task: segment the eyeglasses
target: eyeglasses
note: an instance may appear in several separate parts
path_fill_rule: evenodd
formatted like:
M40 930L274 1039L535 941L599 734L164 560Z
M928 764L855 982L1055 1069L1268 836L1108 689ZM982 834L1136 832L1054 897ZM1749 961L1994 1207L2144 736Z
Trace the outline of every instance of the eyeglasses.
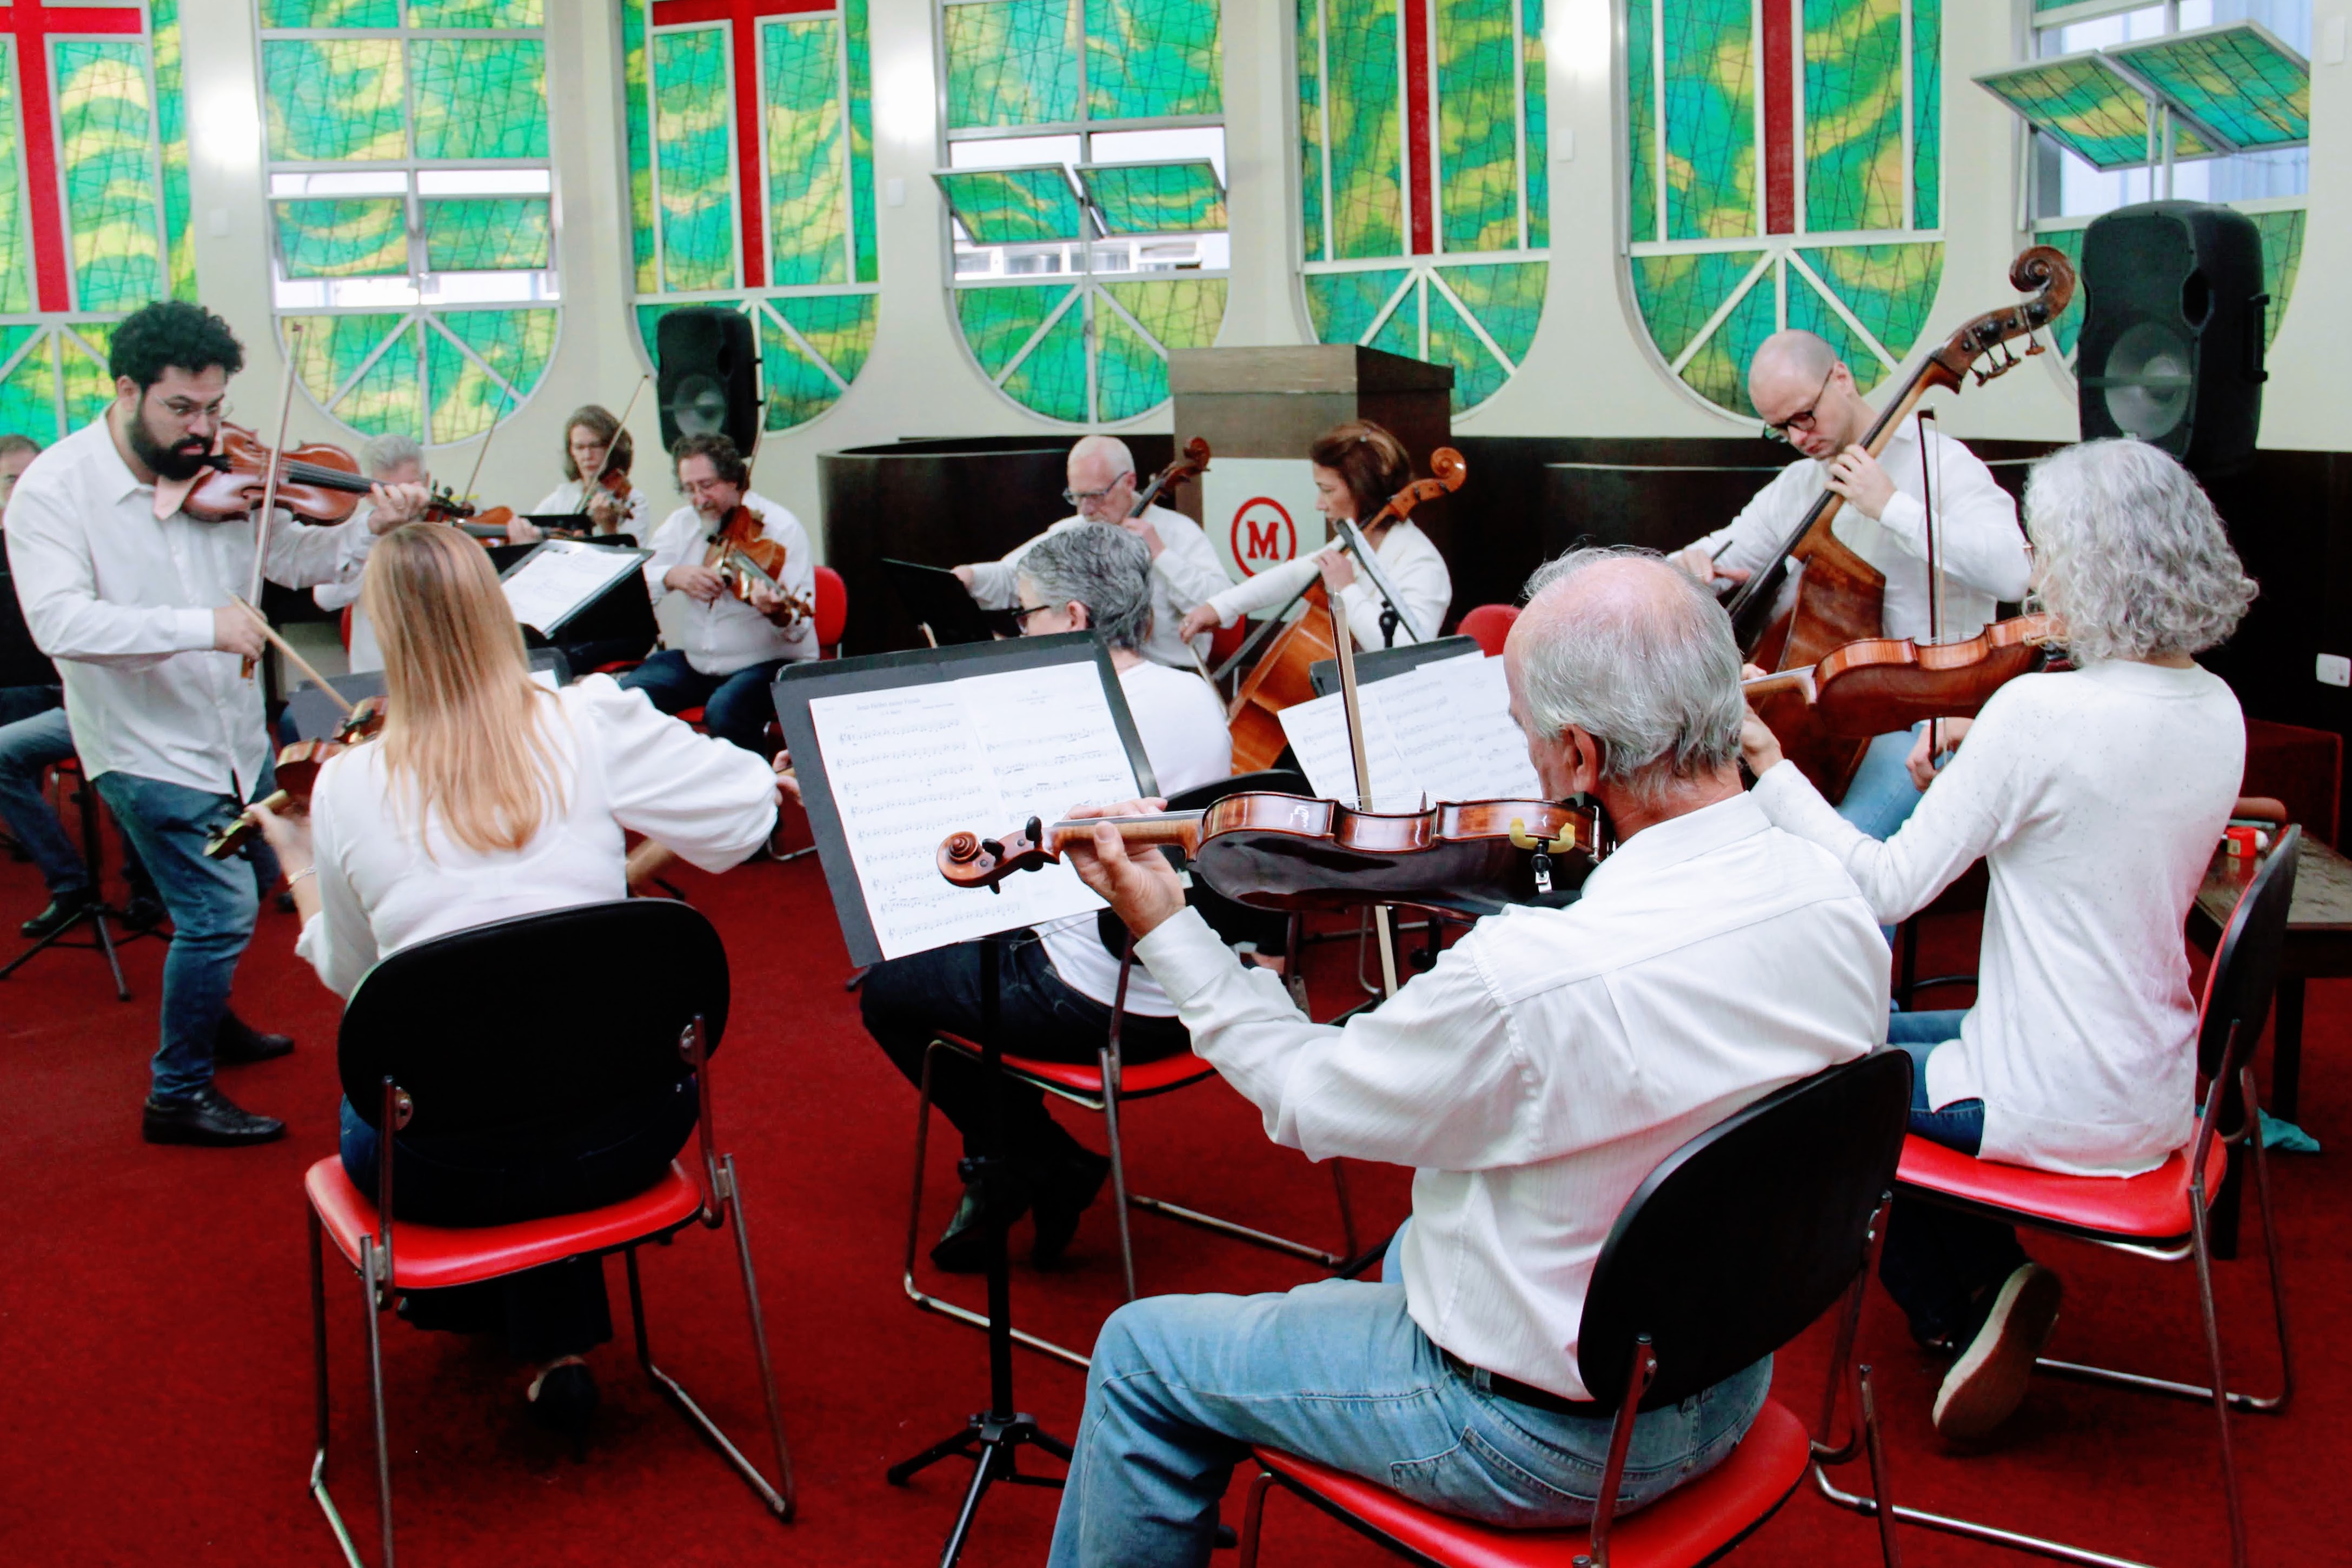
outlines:
M1792 429L1810 434L1816 426L1818 405L1839 367L1833 363L1817 389L1814 399L1803 409L1777 423L1766 423L1762 434L1766 438L1785 443L1790 442L1789 432Z
M1088 501L1098 500L1116 491L1125 482L1135 478L1131 469L1117 477L1109 485L1100 489L1089 491L1076 491L1066 488L1061 493L1066 504L1077 506Z
M226 418L233 407L226 397L201 404L190 399L175 397L164 400L161 406L172 416L185 420L200 416L215 419Z
M1017 607L1009 612L1016 629L1025 629L1026 619L1034 616L1056 607L1049 604Z

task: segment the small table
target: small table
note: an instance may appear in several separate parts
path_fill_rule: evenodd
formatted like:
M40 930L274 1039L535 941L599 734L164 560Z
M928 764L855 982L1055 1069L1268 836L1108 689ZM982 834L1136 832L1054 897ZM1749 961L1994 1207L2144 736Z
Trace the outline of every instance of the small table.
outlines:
M2307 979L2352 977L2352 859L2307 836L2302 840L2275 998L2270 1107L2277 1117L2293 1121L2298 1115L2300 1058ZM2209 952L2215 948L2253 868L2246 859L2217 851L2187 921L2189 938Z

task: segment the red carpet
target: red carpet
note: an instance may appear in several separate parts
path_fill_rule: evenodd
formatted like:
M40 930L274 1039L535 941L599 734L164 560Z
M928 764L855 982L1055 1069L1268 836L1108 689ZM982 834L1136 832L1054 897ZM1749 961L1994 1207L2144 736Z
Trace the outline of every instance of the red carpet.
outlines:
M144 941L128 952L134 1002L115 1003L95 953L49 953L0 988L0 1182L12 1216L0 1285L0 1554L14 1564L328 1563L336 1547L304 1488L312 1438L301 1170L333 1146L335 1002L292 956L292 919L268 912L236 985L243 1016L301 1039L294 1058L224 1075L239 1101L289 1119L288 1142L245 1152L149 1148L136 1138L163 948ZM860 1030L837 930L814 860L681 879L727 936L736 978L735 1019L718 1065L719 1143L738 1152L803 1500L799 1521L780 1528L635 1375L623 1339L594 1358L606 1405L584 1466L523 1418L518 1375L487 1349L384 1321L402 1559L418 1564L709 1563L916 1563L933 1560L970 1472L950 1462L901 1490L883 1484L885 1466L950 1430L986 1393L982 1339L906 1304L898 1282L913 1099ZM1977 1458L1948 1452L1927 1421L1936 1372L1874 1291L1863 1339L1880 1373L1899 1497L2165 1563L2226 1560L2209 1410L2053 1381L2039 1383L2003 1447ZM2352 1327L2352 1009L2342 983L2313 987L2304 1120L2329 1153L2275 1163L2304 1384L2288 1415L2236 1423L2258 1563L2341 1563L2352 1527L2352 1445L2342 1339ZM1264 1139L1254 1111L1215 1082L1135 1108L1129 1149L1136 1186L1311 1239L1337 1238L1328 1178ZM754 1453L762 1438L730 1242L693 1230L645 1258L656 1353ZM2037 1242L2069 1288L2055 1352L2188 1377L2200 1376L2191 1273ZM357 1286L346 1271L330 1275L336 1492L361 1542L373 1542L374 1513ZM1099 1205L1060 1270L1015 1269L1015 1309L1024 1325L1083 1345L1118 1296L1115 1231ZM1302 1265L1138 1215L1139 1273L1146 1291L1280 1289L1309 1277ZM1732 1560L1763 1566L1876 1562L1873 1528L1802 1491ZM1001 1487L989 1499L967 1563L1028 1565L1043 1560L1055 1494ZM1269 1511L1269 1564L1387 1561L1304 1506L1277 1498ZM2269 1379L2259 1253L2221 1268L2221 1306L2241 1377ZM1015 1360L1022 1404L1066 1436L1083 1392L1078 1374L1025 1352ZM1406 1208L1404 1172L1350 1167L1366 1235L1394 1226ZM1811 1420L1827 1334L1819 1326L1780 1361L1780 1394ZM1915 1565L1992 1561L1989 1549L1906 1530L1903 1549ZM11 925L42 901L29 868L0 861L0 910ZM1343 994L1352 942L1317 948L1317 984L1328 1005ZM944 1223L952 1177L935 1143L924 1240ZM1958 956L1965 931L1932 933L1928 972Z

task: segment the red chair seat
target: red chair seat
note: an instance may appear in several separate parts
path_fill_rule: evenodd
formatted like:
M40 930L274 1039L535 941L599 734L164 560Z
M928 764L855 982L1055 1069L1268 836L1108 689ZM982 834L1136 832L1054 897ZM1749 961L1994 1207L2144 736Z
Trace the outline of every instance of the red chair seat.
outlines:
M1682 1568L1709 1560L1768 1519L1798 1486L1810 1464L1810 1441L1796 1415L1769 1399L1732 1454L1710 1472L1639 1511L1619 1517L1609 1533L1612 1568ZM1567 1568L1590 1549L1590 1532L1583 1530L1516 1531L1431 1511L1373 1482L1273 1450L1258 1449L1255 1457L1268 1468L1430 1562L1454 1568Z
M705 710L701 705L679 710L675 716L690 725L699 724L704 721Z
M1180 1088L1214 1075L1215 1068L1188 1050L1145 1063L1122 1063L1121 1094L1124 1099L1138 1099ZM1001 1058L1006 1069L1076 1094L1098 1098L1102 1092L1101 1072L1096 1062L1072 1063L1035 1059L1007 1054ZM976 1059L982 1053L977 1044L958 1036L941 1035L942 1042Z
M420 1289L451 1287L500 1277L578 1255L605 1250L682 1225L701 1208L699 1184L674 1161L667 1176L646 1192L603 1208L501 1226L451 1228L396 1221L393 1239L394 1288ZM311 1203L338 1249L356 1267L361 1238L376 1234L378 1215L374 1205L350 1182L339 1158L328 1157L310 1167L304 1182Z
M2176 1242L2190 1234L2189 1163L2186 1151L2178 1151L2158 1169L2127 1178L2078 1176L1979 1160L1915 1135L1906 1138L1897 1171L1898 1184L2036 1217L2075 1231L2148 1242ZM2207 1192L2217 1192L2227 1166L2227 1146L2216 1138L2208 1159Z

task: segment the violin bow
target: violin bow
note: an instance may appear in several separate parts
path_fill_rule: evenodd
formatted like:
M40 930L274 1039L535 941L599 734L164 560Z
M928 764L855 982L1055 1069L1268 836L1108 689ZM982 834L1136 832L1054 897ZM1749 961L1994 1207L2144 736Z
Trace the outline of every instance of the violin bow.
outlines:
M1930 446L1931 433L1938 434L1934 409L1923 405L1918 411L1916 426L1920 446L1923 517L1928 580L1929 609L1928 643L1940 645L1945 639L1943 611L1943 570L1938 547L1939 526L1936 505L1937 489L1933 480L1933 470L1937 465L1931 461ZM1940 741L1940 719L1930 719L1927 727L1930 766Z
M484 434L484 438L464 489L460 493L460 499L470 504L475 500L475 487L500 418L512 396L512 387L503 385L498 409L493 413L491 425Z
M231 595L231 604L253 617L266 637L298 670L335 701L347 717L355 711L355 705L348 700L273 627L257 607L243 597Z
M601 484L604 475L609 469L628 426L628 421L646 386L651 378L642 374L619 418L614 439L607 445L604 457L593 475L587 478L583 486L582 504L583 511L591 492Z
M1328 594L1333 641L1339 666L1343 715L1349 739L1356 786L1358 809L1368 813L1375 809L1352 647L1353 637L1342 593ZM1373 906L1385 997L1394 997L1399 987L1392 922L1389 907L1385 903Z
M301 352L303 325L297 321L287 324L289 339L281 379L279 415L274 444L269 450L263 498L257 514L255 559L246 602L248 609L261 598L271 519L274 510L287 428L290 416L290 396ZM241 661L240 679L251 679L257 661L249 656ZM274 637L266 619L257 610L253 612L266 632Z

